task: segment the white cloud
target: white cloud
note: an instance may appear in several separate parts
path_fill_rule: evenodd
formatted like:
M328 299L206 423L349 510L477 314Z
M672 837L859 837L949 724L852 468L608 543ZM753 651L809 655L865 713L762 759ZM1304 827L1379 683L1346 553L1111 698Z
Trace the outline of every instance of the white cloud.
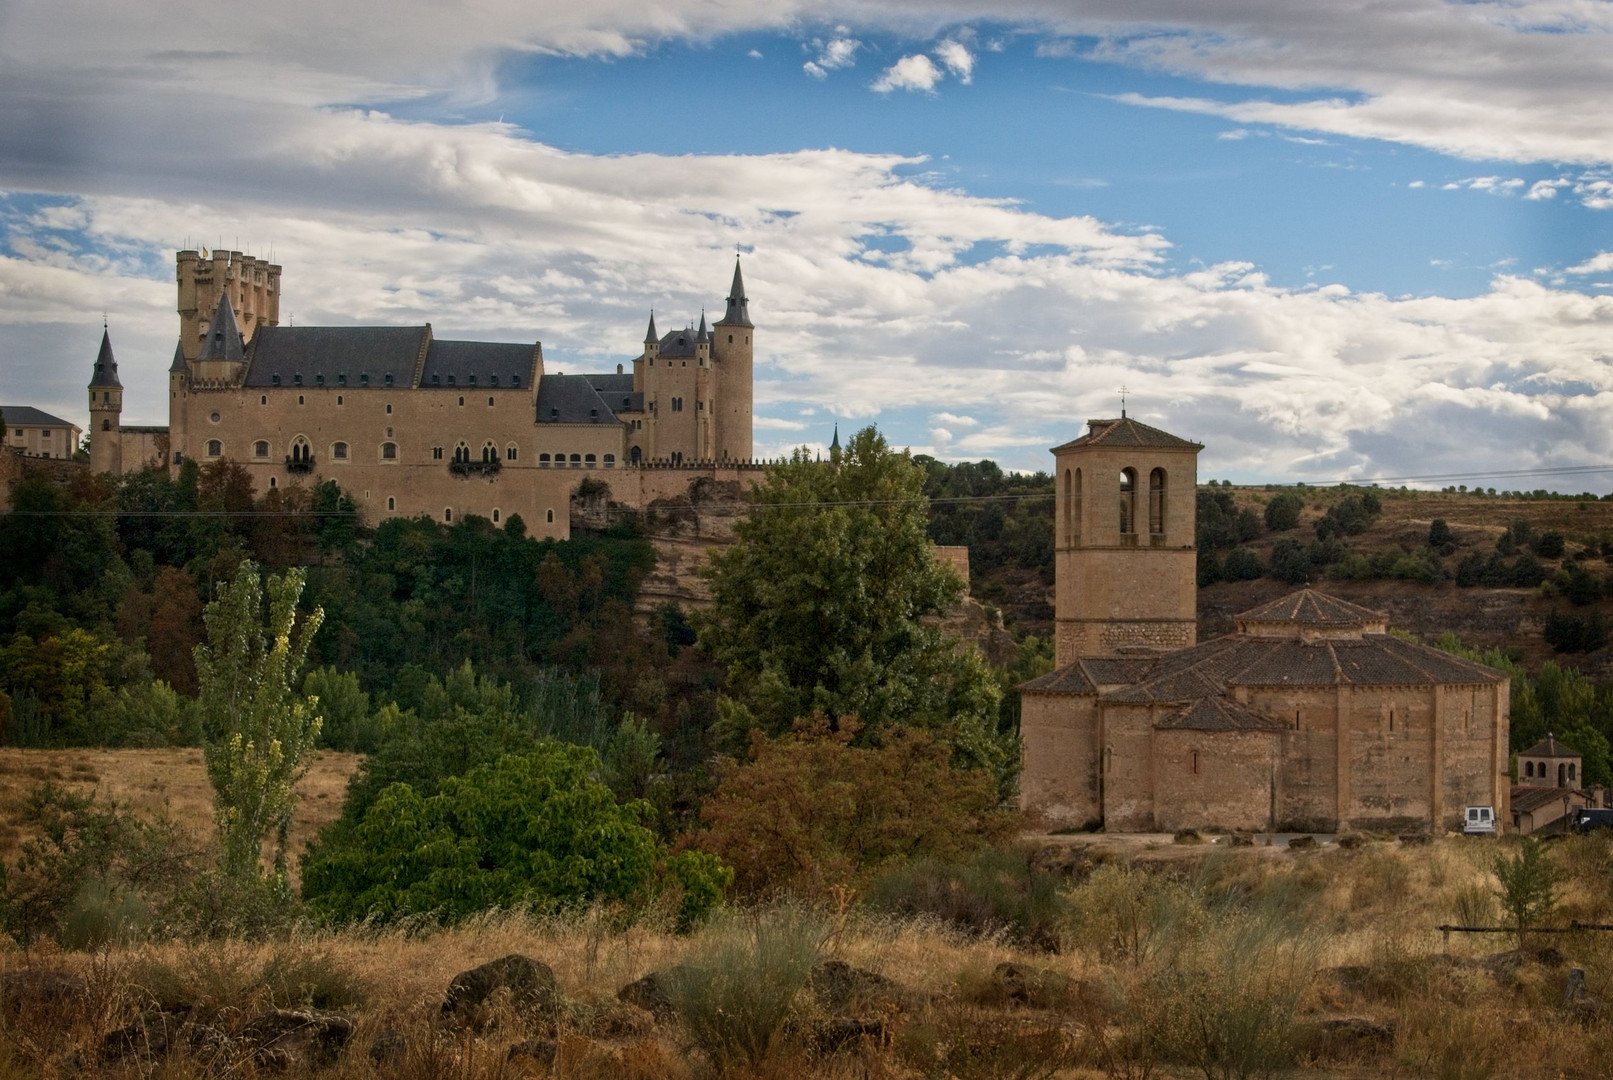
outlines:
M1248 129L1242 128L1235 128L1222 131L1217 134L1217 138L1221 140L1232 141L1236 141L1243 140L1249 137L1251 133Z
M1613 270L1613 251L1604 251L1582 263L1567 269L1565 273L1580 275L1598 273Z
M965 415L960 415L949 412L940 412L931 417L932 421L938 424L948 425L952 427L973 428L979 426L979 421L972 417Z
M1524 197L1529 200L1547 200L1555 198L1559 188L1566 185L1567 181L1555 180L1541 180L1535 182Z
M861 42L846 35L845 27L840 27L838 35L827 40L815 38L811 46L817 50L816 58L803 64L803 70L812 77L821 80L826 78L828 71L855 66L855 55L861 46Z
M1425 181L1419 179L1410 182L1407 186L1412 189L1419 189L1425 187Z
M753 59L763 59L763 54L758 49L752 48L747 53L747 57Z
M941 42L934 48L934 54L945 66L949 72L966 85L972 81L972 73L975 60L974 56L966 46L958 41L949 39Z
M902 57L882 74L872 85L873 90L884 94L896 89L931 92L944 76L942 71L926 54L917 54Z
M807 426L804 422L760 415L753 415L753 427L758 430L772 430L795 431L804 430Z
M808 61L803 64L803 70L810 76L816 79L822 80L827 77L827 72L821 65L814 61Z

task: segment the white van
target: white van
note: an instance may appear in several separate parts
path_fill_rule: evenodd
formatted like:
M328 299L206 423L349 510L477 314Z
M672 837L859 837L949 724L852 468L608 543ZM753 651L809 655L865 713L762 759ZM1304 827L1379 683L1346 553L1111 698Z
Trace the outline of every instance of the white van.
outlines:
M1496 835L1497 829L1493 808L1489 806L1470 806L1466 808L1463 831L1465 835Z

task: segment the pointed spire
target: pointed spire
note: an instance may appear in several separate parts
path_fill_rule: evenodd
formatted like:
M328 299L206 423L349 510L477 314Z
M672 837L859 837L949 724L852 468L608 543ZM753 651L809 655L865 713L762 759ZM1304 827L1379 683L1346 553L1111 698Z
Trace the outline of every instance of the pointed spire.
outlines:
M696 343L708 341L710 337L707 329L706 318L704 309L702 309L698 332L696 338Z
M109 331L104 326L102 340L89 387L122 388L117 372L117 367L109 338Z
M183 352L182 342L176 342L176 347L173 360L169 369L170 373L183 373L188 372L188 366L185 360Z
M733 325L752 326L748 312L748 299L746 295L739 260L736 255L736 264L730 294L727 298L727 310L719 325L728 324Z
M837 451L841 448L838 436L838 422L835 423L833 437L830 447L831 451Z
M652 308L650 314L647 332L644 340L646 344L660 341L657 332Z
M221 297L202 348L197 356L197 360L222 360L241 361L245 359L242 337L238 328L228 296L227 293Z

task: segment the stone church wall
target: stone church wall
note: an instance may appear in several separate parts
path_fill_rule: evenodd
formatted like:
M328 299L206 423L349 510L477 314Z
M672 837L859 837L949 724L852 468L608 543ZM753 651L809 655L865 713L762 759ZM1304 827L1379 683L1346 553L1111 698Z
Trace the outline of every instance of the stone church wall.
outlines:
M1154 829L1171 832L1187 828L1217 828L1254 831L1267 829L1271 823L1280 733L1255 731L1202 731L1166 729L1154 731Z
M1095 698L1090 696L1026 694L1022 700L1021 725L1024 767L1020 780L1022 806L1035 809L1056 825L1078 827L1096 823L1102 818L1097 769L1099 748L1096 740Z

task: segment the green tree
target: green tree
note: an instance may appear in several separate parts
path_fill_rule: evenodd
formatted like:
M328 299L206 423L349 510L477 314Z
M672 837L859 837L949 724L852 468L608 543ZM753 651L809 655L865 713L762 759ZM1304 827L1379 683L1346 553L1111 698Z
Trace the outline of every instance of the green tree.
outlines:
M425 916L449 923L489 908L550 910L599 898L629 901L653 883L659 851L654 834L641 823L649 808L641 802L619 805L607 787L596 779L601 767L598 755L588 748L546 741L524 756L511 755L444 781L436 794L425 798L406 783L393 784L382 792L358 825L343 841L312 851L303 863L303 895L315 910L338 922L369 918L383 923L407 916Z
M1512 856L1498 855L1492 866L1499 885L1497 894L1507 915L1515 926L1520 950L1524 947L1527 931L1553 912L1557 905L1557 888L1561 878L1559 871L1547 859L1539 841L1527 837L1522 839L1518 853Z
M232 879L258 878L262 843L271 831L275 836L274 863L276 879L284 884L289 827L296 796L295 785L306 772L321 725L318 701L296 693L309 646L324 617L319 607L298 619L297 605L304 586L304 572L296 569L269 578L265 588L256 564L246 560L203 613L208 639L195 650L204 751L209 777L215 791L215 817L220 840L222 869Z
M1280 492L1267 501L1264 513L1266 527L1272 531L1286 531L1297 527L1304 504L1303 498L1295 492Z
M979 654L946 637L934 622L961 600L962 582L934 559L926 530L925 472L905 452L895 452L872 426L852 436L839 463L816 462L800 449L753 492L753 510L736 528L736 543L712 556L709 570L714 604L698 618L700 646L727 669L732 698L723 702L723 733L730 746L743 750L752 726L776 736L816 710L833 719L856 714L870 742L899 724L942 731L962 759L1007 772L1015 761L1007 739L996 736L999 689Z
M1273 546L1269 571L1271 577L1290 584L1304 584L1309 581L1312 570L1309 555L1299 542L1292 538L1284 537L1278 539Z

